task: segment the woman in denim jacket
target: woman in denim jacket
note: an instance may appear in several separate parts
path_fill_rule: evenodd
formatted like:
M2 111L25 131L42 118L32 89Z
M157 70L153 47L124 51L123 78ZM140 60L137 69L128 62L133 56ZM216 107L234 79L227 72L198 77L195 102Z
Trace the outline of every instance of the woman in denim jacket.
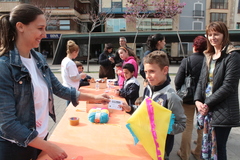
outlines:
M76 106L79 100L94 100L100 102L108 102L108 96L104 94L95 96L93 95L81 93L74 88L68 88L61 85L61 84L51 71L44 58L41 54L31 49L39 47L41 39L46 37L46 33L45 29L46 25L46 20L42 11L34 6L27 4L20 4L13 9L10 15L2 15L0 19L0 66L1 70L0 79L0 159L23 160L36 159L41 150L45 151L52 159L57 160L64 159L68 156L64 151L56 145L44 140L47 136L48 132L48 115L50 115L55 122L55 117L53 101L53 94L70 101Z

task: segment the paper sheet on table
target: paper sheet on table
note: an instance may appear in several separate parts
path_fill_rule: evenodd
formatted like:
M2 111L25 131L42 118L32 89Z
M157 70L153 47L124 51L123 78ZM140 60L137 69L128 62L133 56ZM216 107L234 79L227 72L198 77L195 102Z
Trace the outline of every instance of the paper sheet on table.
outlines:
M121 105L123 102L119 100L114 99L110 99L110 103L109 101L108 107L109 109L122 110L122 108L118 105Z

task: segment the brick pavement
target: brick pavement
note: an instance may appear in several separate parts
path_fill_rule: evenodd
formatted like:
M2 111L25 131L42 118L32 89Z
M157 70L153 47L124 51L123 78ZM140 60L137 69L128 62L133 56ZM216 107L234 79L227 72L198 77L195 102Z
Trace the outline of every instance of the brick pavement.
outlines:
M240 129L239 127L237 128L233 128L230 134L229 139L227 144L228 154L228 159L231 160L240 160ZM64 100L55 96L54 97L55 110L56 112L57 121L55 124L50 118L49 123L49 127L50 135L63 115L65 111L66 107L66 100ZM175 142L173 150L171 153L170 158L172 160L180 160L180 158L176 154L179 148L179 146L181 142L181 134L179 134L175 136ZM90 64L89 69L90 73L86 73L93 77L98 79L98 69L99 65L97 64ZM48 60L50 67L55 74L56 77L62 82L60 71L60 65L51 65L51 60ZM176 73L179 66L174 64L170 66L170 71L169 71L172 82L171 82L173 86L174 78ZM193 140L197 139L196 138L196 131L193 131ZM138 79L141 85L142 83L143 85L142 81L141 76L139 76ZM195 159L191 154L190 160L194 160ZM140 95L142 95L142 87L140 90ZM192 142L192 148L196 147L195 146ZM86 65L84 65L85 70L87 69Z

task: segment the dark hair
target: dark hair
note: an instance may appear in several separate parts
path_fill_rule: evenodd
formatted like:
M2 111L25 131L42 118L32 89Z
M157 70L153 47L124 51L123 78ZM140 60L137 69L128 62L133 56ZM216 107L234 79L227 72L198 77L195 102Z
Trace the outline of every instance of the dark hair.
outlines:
M108 49L112 49L113 47L114 46L110 43L106 43L108 44L105 44L104 52L107 52Z
M203 53L204 49L205 51L207 47L207 39L205 37L201 36L197 36L194 40L193 43L193 47L194 45L195 51L196 51L200 53Z
M75 51L79 51L79 46L72 40L68 40L67 43L67 54L70 54L74 52Z
M122 62L120 62L116 64L115 67L122 67Z
M126 69L129 70L132 74L135 70L134 66L130 63L126 63L123 67L123 69Z
M161 41L165 39L165 37L161 34L156 34L154 35L150 35L147 40L146 42L147 44L148 50L152 51L156 50L156 46L159 40L160 41Z
M79 67L84 65L79 61L75 61L76 66Z
M3 15L0 18L0 56L1 56L5 53L14 48L14 44L16 40L17 36L16 25L17 22L20 22L26 25L27 25L31 22L32 22L36 19L38 15L40 15L44 14L43 11L36 7L32 5L28 4L20 4L15 7L14 7L10 13L11 14Z
M162 70L165 66L169 66L169 61L168 57L166 53L162 51L154 51L152 52L146 56L145 56L143 61L145 65L146 63L153 64L157 64Z
M206 31L207 38L209 33L210 32L215 31L223 34L222 47L222 48L229 44L230 44L228 29L225 23L221 22L212 22L207 26ZM207 53L214 54L215 52L214 48L210 43L208 39L207 42L207 50L205 52Z

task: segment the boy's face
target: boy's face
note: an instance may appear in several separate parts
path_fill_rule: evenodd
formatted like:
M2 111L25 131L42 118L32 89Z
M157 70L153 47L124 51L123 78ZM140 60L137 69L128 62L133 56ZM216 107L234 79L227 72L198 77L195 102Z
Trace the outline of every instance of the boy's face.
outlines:
M83 66L78 66L80 67L76 67L78 68L78 72L81 73L83 72Z
M167 66L166 66L162 69L155 63L151 64L147 63L144 64L144 69L146 76L146 78L151 86L157 86L162 84L166 81L169 67Z
M123 69L123 72L125 79L128 79L133 77L134 72L131 72L127 69Z

